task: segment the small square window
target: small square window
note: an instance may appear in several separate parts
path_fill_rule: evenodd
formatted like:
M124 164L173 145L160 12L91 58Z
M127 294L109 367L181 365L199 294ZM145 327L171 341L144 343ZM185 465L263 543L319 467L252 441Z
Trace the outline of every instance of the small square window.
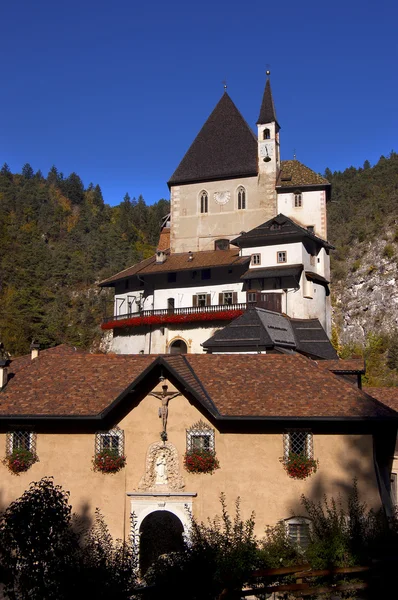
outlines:
M313 457L313 437L311 432L303 430L292 430L292 431L285 433L283 437L284 451L284 459L287 460L290 454L302 454L311 460Z
M18 450L25 450L30 452L34 454L36 453L36 434L34 432L21 430L7 433L6 449L7 455L11 455L14 452Z
M201 279L204 280L209 280L211 277L211 269L202 269L201 272Z
M255 254L251 255L251 264L254 265L260 265L261 263L261 255L259 254Z
M250 303L255 303L257 299L257 295L256 292L248 292L247 295L247 302Z
M278 251L277 254L277 263L283 263L287 262L287 252L285 251Z
M120 428L115 428L109 431L97 432L96 435L95 446L95 450L97 455L103 452L108 450L118 456L122 456L124 451L124 433Z
M310 524L308 519L298 517L294 517L285 521L287 529L288 536L293 544L297 545L301 550L305 550L308 546L310 541Z
M169 272L167 276L168 283L172 283L176 282L177 277L177 273L173 272Z
M212 428L202 421L200 421L194 425L186 431L187 452L191 452L197 450L202 450L212 452L214 452L215 448L214 437L214 431Z

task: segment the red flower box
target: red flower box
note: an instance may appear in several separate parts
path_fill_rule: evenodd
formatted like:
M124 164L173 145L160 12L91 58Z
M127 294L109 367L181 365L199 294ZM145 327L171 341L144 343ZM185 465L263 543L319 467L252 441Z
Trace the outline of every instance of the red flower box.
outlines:
M194 451L187 452L184 456L184 465L187 471L191 473L212 473L219 468L219 462L214 452L209 451L205 450L192 450Z
M143 316L134 316L118 320L112 320L102 324L101 327L104 330L126 327L137 327L147 325L162 325L172 323L206 322L216 320L231 320L243 314L243 309L231 309L229 310L222 310L211 312L204 311L191 313L177 314L169 313L171 314Z
M295 453L291 452L287 459L283 458L280 459L286 471L290 477L301 480L305 479L311 475L316 472L319 466L319 462L315 459L309 458L303 453Z
M11 454L7 455L3 462L13 474L18 474L22 472L26 472L34 463L38 461L38 458L36 454L30 451L23 448L18 448L13 450Z
M94 471L99 471L103 473L116 473L124 467L126 463L126 458L124 455L120 455L116 450L107 449L96 454L93 459L93 467Z

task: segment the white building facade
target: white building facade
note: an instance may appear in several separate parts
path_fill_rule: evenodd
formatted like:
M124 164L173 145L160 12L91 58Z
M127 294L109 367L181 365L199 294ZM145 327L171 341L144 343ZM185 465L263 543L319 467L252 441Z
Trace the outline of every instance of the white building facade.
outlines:
M170 219L164 223L156 255L115 275L99 285L115 287L114 314L105 318L101 328L113 331L112 350L117 353L199 353L203 351L201 344L222 327L251 307L257 305L300 319L318 319L330 336L329 268L329 252L332 247L327 243L326 204L330 196L330 183L297 161L281 161L279 132L269 79L267 79L255 136L228 95L224 94L169 181L171 204Z

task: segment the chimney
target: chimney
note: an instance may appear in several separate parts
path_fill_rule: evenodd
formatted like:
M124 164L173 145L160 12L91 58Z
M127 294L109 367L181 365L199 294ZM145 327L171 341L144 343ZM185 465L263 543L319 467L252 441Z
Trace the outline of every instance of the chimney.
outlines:
M31 358L32 360L39 357L40 344L36 343L33 341L30 346L31 354Z
M8 362L8 360L4 359L0 359L0 391L4 388L7 383L8 377L8 371L6 367Z
M161 250L157 250L156 255L156 263L159 264L163 264L166 260L167 256L165 252Z

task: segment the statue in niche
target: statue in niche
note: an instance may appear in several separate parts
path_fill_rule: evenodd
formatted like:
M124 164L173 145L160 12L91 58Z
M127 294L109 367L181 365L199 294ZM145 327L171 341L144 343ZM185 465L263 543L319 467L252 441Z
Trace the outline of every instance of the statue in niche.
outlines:
M155 484L167 484L168 480L167 475L167 464L166 455L164 452L160 452L156 458L155 469L156 478L155 480Z

